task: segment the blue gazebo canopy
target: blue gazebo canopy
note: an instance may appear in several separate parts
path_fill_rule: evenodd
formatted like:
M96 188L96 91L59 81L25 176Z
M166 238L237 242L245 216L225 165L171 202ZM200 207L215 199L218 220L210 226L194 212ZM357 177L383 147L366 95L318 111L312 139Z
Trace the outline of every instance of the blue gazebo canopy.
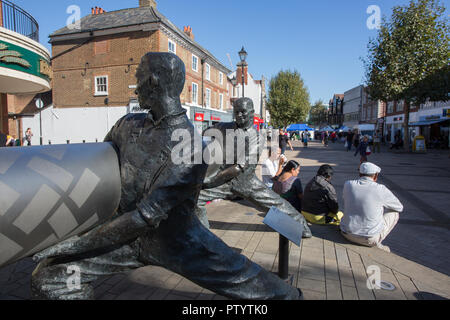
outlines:
M286 130L287 131L306 131L306 130L310 131L314 131L314 129L310 128L308 125L304 124L292 124L294 125L290 125Z

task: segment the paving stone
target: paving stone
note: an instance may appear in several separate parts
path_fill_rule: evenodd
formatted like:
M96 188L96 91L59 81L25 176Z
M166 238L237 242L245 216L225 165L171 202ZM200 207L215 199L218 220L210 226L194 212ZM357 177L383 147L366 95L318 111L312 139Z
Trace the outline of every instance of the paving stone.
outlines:
M299 274L300 278L305 279L317 280L321 281L325 281L325 277L324 270L323 268L304 266L301 266Z
M342 285L342 289L343 299L346 300L359 300L357 291L355 287L353 286L348 286Z
M326 279L326 294L327 300L341 300L343 299L342 294L341 285L339 281L331 280Z
M325 282L316 280L306 279L300 278L298 284L301 290L310 290L320 292L324 294L326 293Z
M322 292L319 292L311 290L302 289L304 300L326 300L326 294Z
M156 288L139 284L134 284L129 287L123 292L121 294L117 295L116 300L145 300L156 291Z
M393 271L394 275L398 282L407 300L420 300L421 298L419 293L416 287L410 278L399 273L395 271Z

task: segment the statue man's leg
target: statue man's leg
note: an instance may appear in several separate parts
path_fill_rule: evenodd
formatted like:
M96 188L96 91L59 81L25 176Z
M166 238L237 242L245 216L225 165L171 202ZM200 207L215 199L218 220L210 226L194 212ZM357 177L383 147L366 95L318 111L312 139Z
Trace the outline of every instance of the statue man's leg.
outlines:
M275 275L249 260L244 256L237 253L211 232L203 226L197 217L191 213L192 207L185 206L178 211L169 213L169 219L162 222L158 229L150 232L141 238L141 252L140 261L146 264L156 263L181 275L195 283L218 294L234 299L301 299L301 291L289 285Z
M69 259L58 258L52 259L47 259L41 262L33 272L31 284L32 294L32 299L61 300L87 300L94 299L94 290L92 283L102 276L106 276L129 271L144 266L138 260L139 245L137 241L130 245L125 245L113 251L94 257L89 258Z
M220 186L212 189L206 189L201 191L199 197L197 205L196 214L199 219L204 226L209 230L210 227L207 215L206 204L211 201L218 199L225 199L228 197L234 195L231 191L231 185L228 183Z
M255 205L261 210L268 211L273 207L275 207L283 212L284 212L296 220L302 223L303 227L303 238L309 238L312 236L311 232L303 215L294 208L291 204L276 193L265 186L263 182L258 179L255 174L253 174L240 178L234 179L231 184L232 186L232 192L237 194Z

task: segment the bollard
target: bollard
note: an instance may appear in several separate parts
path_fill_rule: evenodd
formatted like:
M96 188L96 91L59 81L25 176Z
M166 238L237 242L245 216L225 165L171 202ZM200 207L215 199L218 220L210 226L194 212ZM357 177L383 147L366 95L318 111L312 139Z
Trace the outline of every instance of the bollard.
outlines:
M285 237L280 234L279 239L279 267L278 274L281 279L286 280L289 278L289 240Z

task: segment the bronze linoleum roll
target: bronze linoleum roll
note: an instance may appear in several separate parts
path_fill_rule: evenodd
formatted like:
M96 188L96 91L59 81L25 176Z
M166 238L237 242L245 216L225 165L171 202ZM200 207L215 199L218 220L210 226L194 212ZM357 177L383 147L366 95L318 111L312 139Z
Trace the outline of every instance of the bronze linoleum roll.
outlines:
M38 147L0 148L0 267L36 253L72 236L83 233L104 222L114 214L118 207L121 195L121 183L118 156L112 145L108 143L90 144L57 145Z

